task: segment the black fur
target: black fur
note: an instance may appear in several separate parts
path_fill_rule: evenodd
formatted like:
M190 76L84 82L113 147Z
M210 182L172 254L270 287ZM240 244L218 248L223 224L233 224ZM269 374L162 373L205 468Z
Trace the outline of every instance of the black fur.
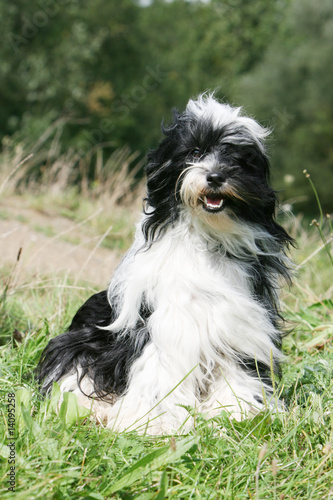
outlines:
M262 226L262 228L274 237L276 253L283 251L290 245L294 245L294 241L282 226L275 219L278 206L277 196L269 183L270 167L268 157L254 141L241 128L237 133L237 143L231 141L230 136L235 136L235 131L225 128L216 130L210 121L191 120L185 113L181 114L174 110L174 122L168 127L162 129L166 136L157 149L150 152L146 169L147 181L147 201L149 206L154 208L154 212L147 212L148 216L143 227L144 234L148 243L163 235L164 229L178 220L181 206L179 177L193 150L199 149L202 154L201 158L213 151L217 151L221 172L242 197L228 197L226 203L233 213L236 219ZM272 320L276 325L280 319L276 299L276 292L267 276L273 274L277 277L281 275L290 285L290 271L279 258L272 256L257 256L245 255L243 259L252 264L252 273L253 292L270 312ZM259 240L257 244L260 249L261 244ZM230 254L229 258L236 258Z
M276 255L283 254L285 248L294 241L276 220L277 196L269 184L269 161L262 148L250 137L245 129L236 130L226 127L216 130L208 120L196 121L193 117L175 112L173 123L163 130L165 137L157 148L148 154L147 174L147 203L146 218L142 226L147 248L158 238L162 237L167 227L176 223L181 211L180 177L189 159L193 161L193 152L199 150L201 157L214 151L218 157L220 172L232 186L238 196L226 195L225 203L235 220L257 225L271 235ZM42 356L37 369L38 378L45 392L49 391L53 381L57 381L67 374L76 372L76 367L81 366L79 385L86 374L93 380L94 393L88 395L105 399L110 395L123 395L127 388L129 371L134 360L139 357L150 339L146 324L151 312L143 300L135 333L127 331L113 332L99 328L105 327L116 319L114 309L107 299L107 291L94 295L78 310L67 332L50 341ZM273 324L277 325L281 319L277 303L277 294L273 277L283 276L286 280L290 281L290 272L281 258L273 255L248 255L244 252L244 260L248 265L252 282L253 294L267 309ZM258 364L249 359L242 359L239 363L251 373L258 373L264 382L270 383L270 367ZM231 259L241 258L224 252ZM258 248L263 243L257 241Z
M79 382L88 374L94 383L95 393L87 395L105 398L111 394L121 395L126 389L128 374L131 364L139 356L149 339L149 335L144 326L150 314L146 308L142 307L140 316L143 320L137 326L137 335L140 339L135 341L128 334L120 340L118 335L100 328L109 325L114 319L110 305L107 298L107 291L102 291L91 296L79 309L73 319L68 331L51 340L43 353L37 368L37 374L39 382L48 381L43 387L43 392L48 392L51 388L53 381L58 381L63 376L76 370L78 364L82 369ZM51 373L52 377L48 380Z
M234 197L227 200L228 205L233 211L236 218L261 225L271 234L276 237L277 245L281 247L292 242L292 238L288 234L275 220L275 215L277 207L277 198L276 194L269 184L269 161L267 157L255 143L240 128L238 132L237 143L231 141L230 135L234 136L236 131L225 128L216 130L210 121L197 121L175 111L173 124L163 129L165 136L156 150L152 150L148 155L148 164L146 168L147 182L147 201L149 206L154 208L153 212L148 213L149 217L146 221L143 230L147 240L154 240L157 235L161 235L166 227L177 220L181 204L179 193L180 189L179 177L192 151L199 148L203 155L217 150L223 174L234 186L242 197L242 199Z

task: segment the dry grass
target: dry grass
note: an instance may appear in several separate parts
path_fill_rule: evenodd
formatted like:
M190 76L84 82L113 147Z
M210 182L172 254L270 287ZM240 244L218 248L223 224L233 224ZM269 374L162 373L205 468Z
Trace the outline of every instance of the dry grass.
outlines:
M37 195L45 194L55 196L73 190L87 198L107 200L109 206L114 205L131 206L142 192L142 183L138 182L137 177L138 172L143 168L143 161L138 152L132 153L126 146L107 154L107 144L98 144L82 155L73 149L62 152L60 141L63 123L55 122L35 144L16 143L7 137L3 142L3 152L0 158L0 195L4 197L15 194L20 194L28 192Z
M301 300L304 306L331 299L333 291L333 284L332 267L326 251L332 248L332 239L331 228L327 222L322 231L326 242L326 246L321 240L317 226L312 224L310 219L299 213L296 217L291 217L285 226L288 231L297 243L297 247L291 251L291 257L295 264L293 286L291 290L285 290L284 297L284 305L289 308L299 307Z

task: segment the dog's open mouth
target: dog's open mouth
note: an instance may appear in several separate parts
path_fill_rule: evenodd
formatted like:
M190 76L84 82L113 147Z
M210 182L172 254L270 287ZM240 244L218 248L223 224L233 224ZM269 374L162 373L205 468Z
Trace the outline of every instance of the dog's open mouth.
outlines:
M224 198L218 195L215 195L211 194L213 195L204 196L203 199L203 207L206 211L211 212L218 212L222 210L223 210L225 201Z

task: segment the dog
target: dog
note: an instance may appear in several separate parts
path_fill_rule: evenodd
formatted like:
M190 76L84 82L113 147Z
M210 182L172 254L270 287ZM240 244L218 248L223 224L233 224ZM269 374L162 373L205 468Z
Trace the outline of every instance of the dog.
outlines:
M273 395L272 376L279 372L281 361L282 320L278 295L282 282L291 283L291 267L287 249L294 241L276 220L277 197L269 182L269 164L265 144L269 131L237 108L218 101L213 94L206 93L188 102L184 112L174 111L172 124L162 128L164 136L157 148L149 152L146 169L147 191L143 213L132 245L115 272L108 289L94 295L78 310L67 332L51 340L42 355L37 372L44 394L49 392L54 381L59 382L62 393L70 391L77 395L79 404L92 409L97 419L116 431L133 430L154 434L187 433L193 424L193 410L212 418L224 410L233 418L241 420L265 408L275 410L281 405Z

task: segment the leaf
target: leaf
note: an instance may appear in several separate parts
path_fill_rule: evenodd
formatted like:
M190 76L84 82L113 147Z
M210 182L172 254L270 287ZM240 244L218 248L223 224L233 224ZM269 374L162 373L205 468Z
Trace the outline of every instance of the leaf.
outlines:
M58 405L61 395L60 386L58 383L54 382L52 388L52 390L50 398L50 402L48 411L52 413L54 412L55 414L57 411Z
M83 496L85 500L104 500L105 498L105 497L98 493L93 492L88 494L87 493L83 493L82 496Z
M331 341L332 335L332 330L330 329L324 329L326 330L318 334L314 337L308 341L304 343L303 347L309 350L316 348L319 349L323 348L323 347Z
M163 500L165 497L167 492L168 486L168 477L166 471L163 471L160 482L160 489L157 495L155 500Z
M28 409L21 405L21 411L24 422L30 434L31 434L30 439L34 438L40 445L42 450L46 452L46 453L50 459L55 459L59 457L59 444L57 440L52 438L46 438L42 429L38 424L31 416Z
M258 438L262 438L270 433L271 430L272 418L270 413L263 413L263 412L256 415L251 419L251 424L254 425L253 429L252 434Z
M197 444L197 438L192 438L190 439L184 439L183 441L177 442L177 446L174 452L169 445L164 446L150 453L141 459L128 469L125 475L121 478L103 494L110 494L129 486L139 479L149 471L156 470L161 467L163 467L177 460L193 446Z
M41 428L35 420L33 420L28 409L26 409L22 404L21 407L21 413L26 427L31 435L35 438L39 438L43 433Z
M28 389L24 388L22 388L15 391L15 402L17 406L20 406L22 404L26 407L29 403L31 399L31 393Z
M318 309L316 308L322 309L324 305L325 306L330 309L333 309L333 301L330 299L325 299L320 302L317 302L308 307L308 309Z
M89 410L78 405L76 395L70 392L65 392L63 395L63 400L60 407L59 413L59 417L66 428L70 427L77 422L77 421L90 415L91 412Z
M31 392L25 388L21 388L15 392L16 419L16 429L19 433L27 424L26 418L24 416L24 410L29 404L31 400ZM26 410L27 414L30 416L28 411Z
M0 457L5 458L7 460L9 456L9 450L8 446L7 446L0 444Z

